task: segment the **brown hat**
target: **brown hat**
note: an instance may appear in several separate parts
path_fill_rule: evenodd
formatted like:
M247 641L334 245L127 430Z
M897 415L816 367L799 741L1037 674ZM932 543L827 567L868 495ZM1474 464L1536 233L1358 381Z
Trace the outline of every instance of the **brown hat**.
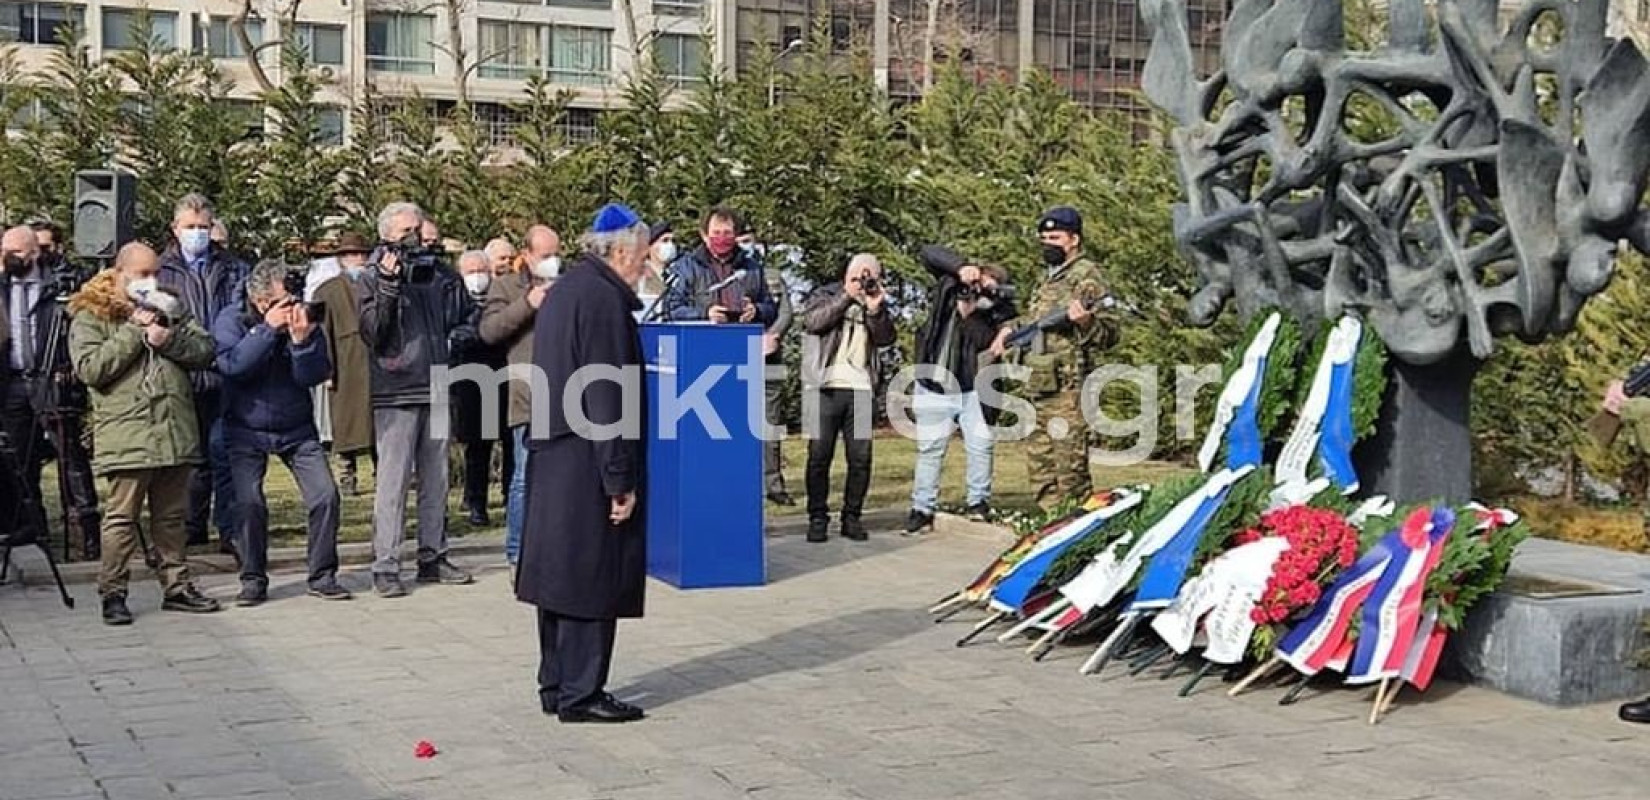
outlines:
M356 253L369 253L373 250L373 246L365 236L354 232L346 232L338 237L334 251L337 255Z

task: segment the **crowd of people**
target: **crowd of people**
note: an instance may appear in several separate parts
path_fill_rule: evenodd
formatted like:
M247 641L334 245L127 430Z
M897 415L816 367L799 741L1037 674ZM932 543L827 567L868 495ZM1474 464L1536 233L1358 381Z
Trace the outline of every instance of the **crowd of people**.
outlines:
M108 267L76 287L63 253L62 231L44 222L5 231L0 297L2 444L38 490L44 460L59 460L64 514L84 557L102 559L98 588L105 623L130 625L128 562L141 552L156 570L166 610L207 614L221 608L192 582L185 549L217 541L241 565L237 606L268 601L269 510L264 486L272 457L291 473L307 515L308 594L328 601L352 598L337 576L341 497L359 492L362 456L374 462L372 591L386 599L405 596L402 565L409 491L415 491L416 581L468 585L473 577L448 558L449 441L431 390L440 366L537 367L557 396L580 366L641 364L637 324L644 319L760 325L767 364L783 365L786 333L801 327L807 540L827 541L832 518L830 470L841 440L848 471L836 517L843 539L866 540L862 514L872 472L871 397L882 388L876 352L895 343L894 317L877 256L862 252L793 310L791 288L737 211L720 207L705 212L691 248L681 248L669 223L648 224L622 205L602 208L566 265L558 232L536 224L516 243L502 237L448 258L437 223L413 203L391 203L377 216L377 241L347 232L308 265L238 259L207 197L188 195L177 202L166 246L126 242ZM554 402L544 431L533 425L532 381L451 384L452 432L463 451L462 510L472 524L487 525L495 446L499 449L508 561L517 567L517 595L540 608L544 708L565 718L618 721L641 715L602 692L616 618L640 614L643 572L641 442L593 440ZM907 533L931 528L946 444L959 427L968 456L967 499L971 515L990 513L994 410L972 385L980 367L1003 356L1015 320L1040 319L1024 361L1034 369L1028 388L1040 405L1072 405L1093 349L1115 341L1117 329L1091 302L1104 289L1098 268L1081 255L1081 216L1056 207L1037 223L1049 271L1026 317L1015 309L1005 273L937 246L923 249L920 259L936 279L916 355L935 371L921 375L912 400L919 438ZM1034 441L1034 477L1044 481L1038 498L1049 503L1087 491L1087 456L1079 435ZM796 505L783 476L778 437L764 452L764 491L770 503ZM582 388L587 422L612 422L625 402L592 385ZM769 424L783 425L775 379L766 386ZM634 529L622 536L583 536L611 524ZM502 433L482 424L488 416L506 421Z

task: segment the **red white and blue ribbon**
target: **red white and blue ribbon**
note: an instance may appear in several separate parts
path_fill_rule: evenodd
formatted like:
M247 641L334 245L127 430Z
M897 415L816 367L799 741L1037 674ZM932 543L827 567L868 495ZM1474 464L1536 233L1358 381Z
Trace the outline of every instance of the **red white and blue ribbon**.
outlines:
M1312 675L1328 667L1347 641L1347 635L1351 622L1384 574L1394 555L1395 548L1401 547L1400 532L1394 531L1383 538L1331 584L1305 618L1288 631L1280 641L1277 650L1277 656L1303 674ZM1424 524L1429 517L1427 510L1421 509L1411 516Z
M1443 555L1445 541L1452 531L1455 521L1454 510L1441 506L1435 509L1419 508L1404 522L1391 549L1392 557L1382 578L1364 604L1362 630L1347 675L1349 684L1371 683L1400 675L1420 626L1426 581Z

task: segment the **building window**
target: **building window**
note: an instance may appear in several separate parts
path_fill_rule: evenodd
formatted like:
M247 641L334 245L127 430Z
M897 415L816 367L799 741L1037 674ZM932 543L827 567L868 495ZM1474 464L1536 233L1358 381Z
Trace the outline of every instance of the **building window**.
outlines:
M600 111L594 109L582 108L567 108L557 123L557 128L565 142L572 144L594 142L598 136Z
M328 25L308 23L297 23L294 32L296 41L306 49L310 63L321 65L342 66L345 62L345 34L343 26Z
M654 48L655 61L662 74L671 79L678 81L696 81L700 78L706 58L706 48L703 38L693 35L671 34L661 34L655 39Z
M544 5L559 7L608 10L612 8L611 0L543 0ZM538 0L527 0L533 5L539 4Z
M539 73L544 68L543 47L543 26L531 24L482 20L479 26L479 44L478 57L484 59L478 73L485 78L525 79Z
M48 129L54 128L54 122L49 111L40 98L33 98L20 105L6 125L8 131L24 130L36 124Z
M558 84L599 85L609 82L611 69L611 30L560 25L544 25L482 20L480 27L480 54L486 60L479 72L486 78L525 79L542 73Z
M598 85L608 82L611 68L611 30L566 26L554 26L550 31L550 49L549 74L553 82L582 85Z
M105 8L102 13L102 47L112 50L135 49L138 45L138 37L142 35L142 22L146 16L150 27L149 36L163 48L177 48L177 14L173 12Z
M59 32L67 32L64 26L68 24L78 28L84 25L84 9L79 6L47 2L0 2L0 42L27 44L71 44L71 41L59 38Z
M673 16L690 17L700 16L704 9L704 0L654 0L653 7L657 14Z
M345 141L345 114L343 109L335 106L323 106L317 109L316 123L321 143L325 145L343 145Z
M434 19L432 15L392 13L373 13L368 15L366 38L368 69L373 71L431 75L435 74L435 55L432 43Z
M229 19L225 18L211 18L198 26L203 35L196 45L196 52L220 59L235 59L244 58L247 54ZM248 36L255 47L264 41L262 21L257 19L248 19L245 24Z

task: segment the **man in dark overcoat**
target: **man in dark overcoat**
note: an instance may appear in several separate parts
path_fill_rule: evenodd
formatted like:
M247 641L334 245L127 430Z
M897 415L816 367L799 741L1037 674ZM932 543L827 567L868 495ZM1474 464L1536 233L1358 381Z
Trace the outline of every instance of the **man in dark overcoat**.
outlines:
M580 256L551 289L535 321L532 363L545 375L549 403L535 403L535 417L547 404L548 413L531 421L528 433L528 497L516 590L518 599L538 607L541 660L538 678L542 709L565 722L627 722L642 718L643 711L606 693L617 619L642 616L646 576L645 483L646 400L640 339L634 312L641 307L633 289L643 272L649 228L627 207L611 203L597 213Z

